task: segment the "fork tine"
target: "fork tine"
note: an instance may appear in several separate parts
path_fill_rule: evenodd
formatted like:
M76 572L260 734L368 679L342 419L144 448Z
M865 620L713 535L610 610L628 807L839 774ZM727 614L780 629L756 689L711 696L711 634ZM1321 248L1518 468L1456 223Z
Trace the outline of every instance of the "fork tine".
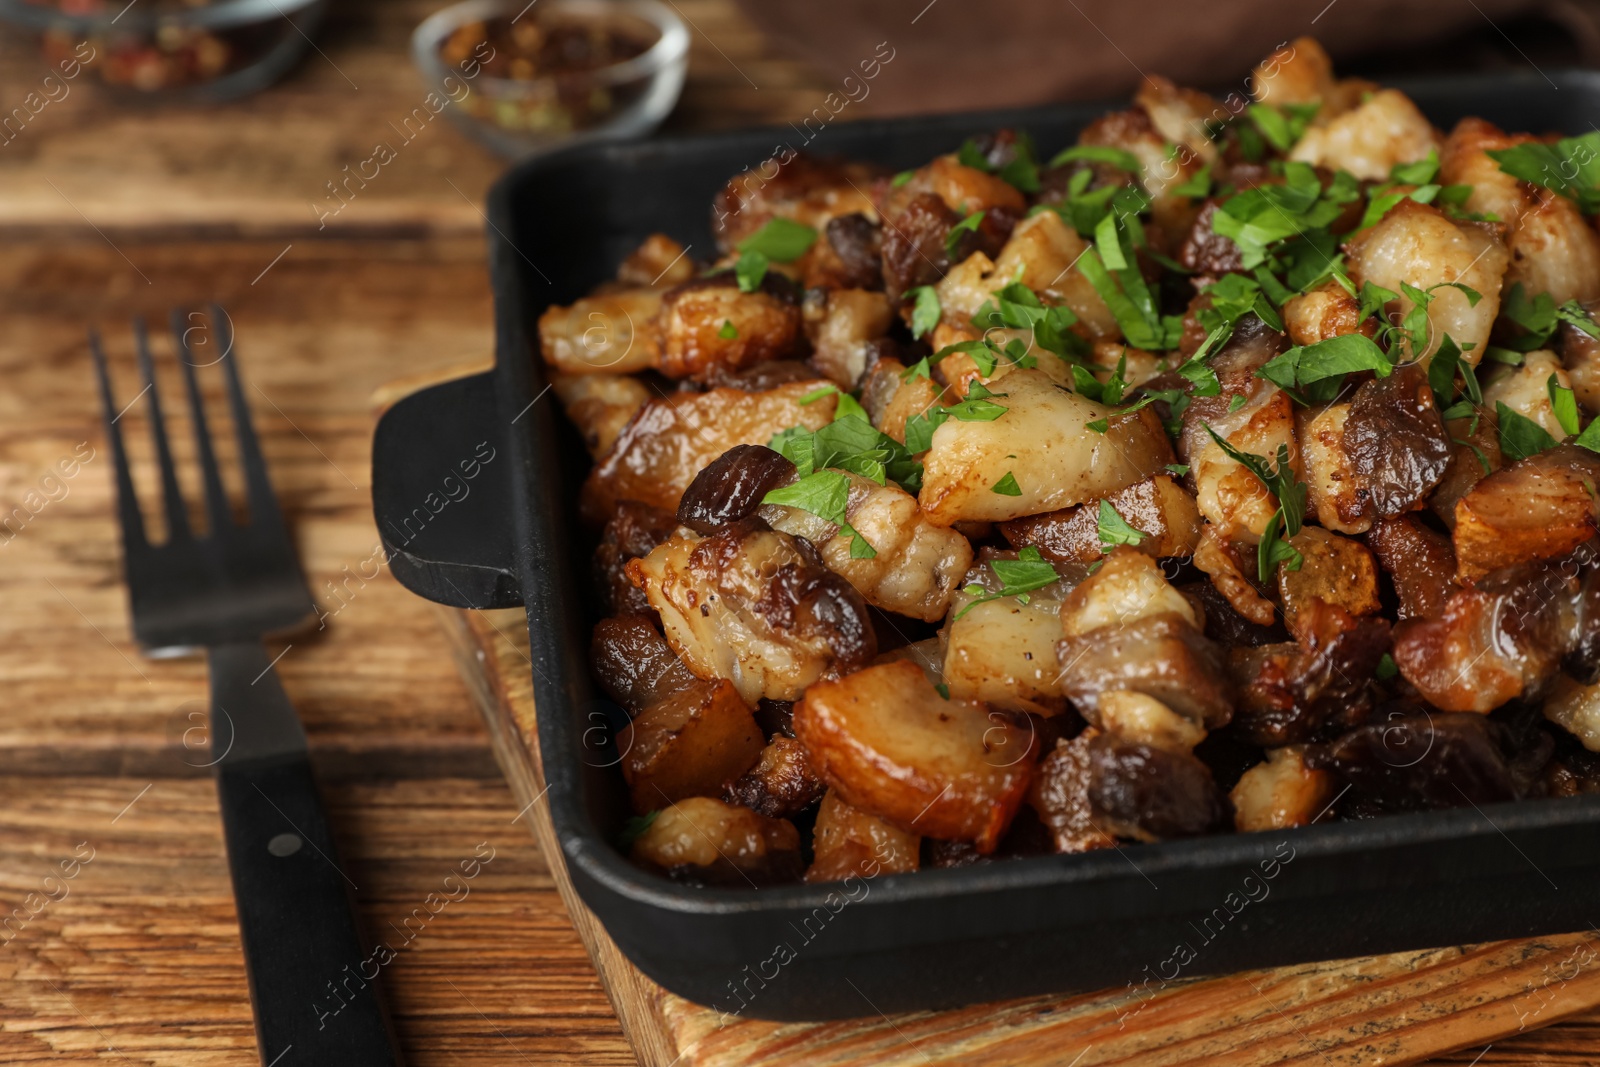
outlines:
M187 339L188 331L183 310L174 308L169 320L178 360L182 369L194 426L197 452L200 461L210 535L214 537L233 522L225 490L223 486L193 362L193 354Z
M265 461L243 391L234 356L231 323L220 305L212 304L211 309L213 329L219 339L232 416L237 434L241 461L246 478L251 525L272 522L282 526L282 517L267 472Z
M146 544L144 526L123 444L123 440L118 422L121 414L115 407L107 366L98 331L91 326L89 333L89 340L99 386L108 441L116 471L118 510L125 546L142 546Z
M139 364L149 396L151 434L158 460L169 542L189 538L190 531L167 433L143 317L134 319L134 330Z

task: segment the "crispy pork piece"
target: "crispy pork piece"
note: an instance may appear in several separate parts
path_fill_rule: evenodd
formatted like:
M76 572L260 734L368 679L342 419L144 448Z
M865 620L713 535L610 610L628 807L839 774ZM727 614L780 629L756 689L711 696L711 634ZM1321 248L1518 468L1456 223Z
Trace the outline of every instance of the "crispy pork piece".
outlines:
M628 572L660 615L668 642L697 677L730 680L748 705L760 699L796 700L811 684L831 671L843 674L869 662L877 652L876 639L864 600L844 579L828 569L808 541L775 531L755 518L721 527L716 534L702 539L684 528L645 557L628 563Z
M826 788L812 767L803 745L793 738L777 736L762 750L755 766L728 786L725 798L768 817L790 817L822 798Z
M1451 594L1440 617L1404 621L1395 628L1394 659L1402 675L1431 705L1446 711L1486 713L1515 698L1536 699L1555 675L1564 656L1575 647L1579 632L1578 606L1581 586L1573 570L1552 562L1522 564L1478 578L1474 584Z
M1364 722L1375 703L1374 680L1382 656L1390 650L1392 641L1389 621L1379 618L1357 618L1340 608L1314 599L1303 611L1300 636L1295 643L1232 649L1229 669L1237 688L1238 698L1233 717L1233 734L1248 743L1269 747L1321 739Z
M647 599L627 575L625 567L630 560L643 557L671 535L678 523L671 513L634 501L621 501L606 525L594 556L594 574L603 612L608 615L620 616L632 614L655 618Z
M803 876L807 882L840 881L851 877L870 878L881 874L914 871L920 868L920 836L903 830L890 823L844 801L836 791L830 789L823 797L816 821L813 837L814 860Z
M641 815L690 796L718 797L761 756L763 738L749 710L730 682L700 681L647 707L617 735L616 744L622 756L621 766L636 811Z
M803 339L801 313L794 285L781 275L769 271L755 292L742 292L733 274L726 272L690 280L663 294L657 323L661 346L655 369L671 378L688 378L703 384L761 363L783 360L796 354Z
M569 418L578 429L592 458L598 459L609 451L628 422L652 395L647 387L636 378L619 374L590 374L572 375L557 373L551 375L551 385Z
M1362 103L1323 125L1310 128L1290 152L1290 159L1332 169L1343 169L1362 179L1377 181L1386 179L1394 165L1422 160L1438 148L1438 137L1432 125L1411 100L1398 90L1383 89L1373 93Z
M691 797L661 808L631 846L632 860L679 880L699 884L752 887L790 881L799 875L802 866L799 833L787 820L767 818L747 809L709 797Z
M1242 832L1285 829L1310 824L1327 811L1336 794L1336 780L1331 772L1306 766L1304 746L1286 746L1270 750L1265 760L1246 771L1230 794L1236 829Z
M807 298L803 305L804 329L812 348L811 364L819 371L843 389L852 390L884 349L886 336L894 319L893 308L883 292L863 289L837 289L818 293L818 299Z
M1398 616L1401 620L1436 616L1442 613L1450 596L1459 588L1456 582L1457 565L1451 538L1430 528L1415 515L1401 515L1377 520L1365 542L1392 581L1399 600Z
M1111 409L1056 384L1041 370L1018 370L1006 376L994 399L981 402L1001 409L995 417L975 422L952 416L934 431L919 499L922 509L933 521L946 525L965 520L999 521L1049 511L1101 497L1154 475L1174 459L1158 418L1147 408L1129 415L1115 415ZM998 493L992 488L1009 476L1020 491L1015 496ZM1104 434L1088 428L1087 422L1108 419Z
M976 701L944 698L914 663L900 661L867 668L840 679L812 684L794 710L794 729L823 779L846 801L909 832L938 838L971 841L983 853L993 852L1026 793L1035 755L1033 732L1025 725Z
M579 506L586 521L597 525L607 520L620 500L632 499L675 513L684 491L703 468L737 444L765 444L777 433L794 425L816 430L832 420L837 399L828 395L804 404L800 401L831 383L814 378L755 393L723 386L703 393L682 392L650 400L635 415L622 432L611 452L593 468L583 488Z
M1061 635L1060 604L1073 582L1067 578L1029 593L1025 604L1018 596L999 596L981 603L979 599L999 592L1002 587L987 559L969 572L951 606L950 620L945 627L942 678L952 697L981 701L996 709L1052 716L1066 710L1060 687L1060 673L1055 646Z
M1356 283L1369 282L1399 293L1403 283L1430 292L1433 298L1427 307L1428 339L1420 357L1430 357L1447 335L1463 350L1462 360L1475 366L1481 358L1500 307L1501 283L1510 257L1494 224L1454 221L1437 209L1404 198L1376 224L1361 232L1346 245L1351 277ZM1414 306L1409 298L1400 298L1398 312L1403 315ZM1481 297L1474 303L1468 294L1451 285L1465 285Z
M1600 456L1576 445L1564 445L1510 464L1481 481L1455 505L1454 545L1460 582L1474 582L1490 572L1525 562L1556 558L1572 551L1595 535L1600 509L1595 493L1600 484Z
M544 361L565 375L603 374L614 375L635 373L656 366L660 358L660 336L656 321L665 289L647 287L617 290L584 297L567 306L552 305L540 317L538 325L540 350Z
M1340 607L1354 616L1374 615L1381 610L1376 565L1371 552L1362 543L1313 526L1305 526L1288 542L1303 556L1299 569L1280 566L1277 572L1278 589L1286 627L1297 637L1305 632L1308 622L1307 610L1313 600Z
M1296 430L1304 464L1309 510L1323 527L1344 534L1363 534L1371 527L1373 508L1371 494L1364 476L1356 470L1345 448L1346 429L1352 406L1348 401L1317 408L1302 408L1296 410Z
M1145 536L1134 548L1154 558L1192 556L1199 539L1202 522L1193 496L1165 472L1104 497L1122 519ZM1075 507L1003 522L1000 531L1014 547L1035 546L1045 558L1060 562L1090 563L1103 557L1108 548L1100 541L1098 501Z

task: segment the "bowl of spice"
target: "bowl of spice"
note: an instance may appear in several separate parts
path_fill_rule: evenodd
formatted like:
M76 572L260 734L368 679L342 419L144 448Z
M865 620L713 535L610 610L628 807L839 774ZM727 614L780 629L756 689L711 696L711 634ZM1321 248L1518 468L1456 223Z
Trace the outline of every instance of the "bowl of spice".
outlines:
M466 0L434 14L420 25L413 36L413 56L427 83L459 106L448 109L458 124L476 139L503 155L518 158L581 141L634 138L648 134L668 115L681 93L687 65L688 30L668 5L650 0Z
M78 71L123 96L160 102L230 100L271 85L302 57L331 0L99 0L0 0L0 21L35 37L47 63L62 70L62 77L76 77Z

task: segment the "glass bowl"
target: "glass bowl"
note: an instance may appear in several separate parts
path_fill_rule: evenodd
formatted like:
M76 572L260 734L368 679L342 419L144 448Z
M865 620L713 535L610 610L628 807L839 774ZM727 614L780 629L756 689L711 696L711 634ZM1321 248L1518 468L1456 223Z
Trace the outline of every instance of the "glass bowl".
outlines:
M651 132L669 113L680 95L687 67L688 29L668 5L652 0L464 0L429 17L416 29L412 40L413 58L430 88L443 95L429 110L444 109L465 132L501 155L515 159L582 142L641 137Z
M83 74L126 97L156 101L222 101L262 90L280 77L310 48L310 38L325 14L331 0L137 0L0 0L0 21L35 35L56 80L64 85Z

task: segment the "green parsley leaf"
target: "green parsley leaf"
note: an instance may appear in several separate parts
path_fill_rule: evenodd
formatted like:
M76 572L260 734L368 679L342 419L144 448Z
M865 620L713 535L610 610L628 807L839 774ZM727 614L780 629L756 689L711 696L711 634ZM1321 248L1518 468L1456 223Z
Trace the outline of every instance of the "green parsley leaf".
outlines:
M876 551L863 535L846 522L840 525L840 532L851 538L849 553L850 559L870 559L876 557Z
M738 287L741 292L753 292L759 289L769 266L768 256L756 250L742 253L734 268Z
M978 381L969 382L965 400L942 409L949 415L961 421L994 421L1006 413L1008 409L987 398L998 396L1003 397L1007 394L992 393Z
M910 327L914 339L919 339L933 330L942 317L942 310L937 291L931 286L925 285L908 290L905 296L914 298Z
M1387 377L1394 367L1389 358L1375 342L1358 332L1337 336L1305 346L1292 347L1257 370L1257 375L1286 389L1306 387L1325 379L1338 378L1353 372L1370 371L1381 377Z
M795 507L837 524L844 524L848 499L849 479L841 472L830 470L817 470L792 484L771 490L762 498L762 503Z
M1369 202L1362 219L1357 227L1357 231L1364 230L1376 224L1393 208L1402 201L1408 199L1424 204L1431 203L1440 191L1440 186L1433 184L1426 184L1409 191L1392 191L1374 195Z
M647 831L660 814L660 810L655 810L641 816L630 817L624 824L616 839L617 846L624 851L630 850L635 841Z
M1212 184L1211 169L1208 164L1186 181L1167 190L1169 195L1193 198L1203 198L1210 195Z
M985 214L985 211L977 211L970 214L954 225L946 235L944 244L947 257L953 261L956 256L961 233L965 231L970 232L976 232Z
M1107 500L1101 499L1098 508L1098 538L1102 546L1109 548L1120 545L1138 545L1149 535L1143 531L1131 526Z
M726 340L731 340L739 338L739 333L730 320L725 320L718 332L719 338Z
M1570 436L1579 433L1580 423L1577 403L1573 389L1560 386L1557 375L1552 373L1547 381L1547 391L1551 400L1554 414L1566 435Z
M1398 676L1398 666L1389 653L1384 653L1375 670L1375 677L1380 680L1388 680Z
M1108 146L1079 144L1063 150L1055 155L1049 162L1049 167L1054 168L1073 162L1105 163L1135 175L1142 175L1143 167L1137 156L1125 150Z
M1238 449L1221 436L1208 424L1202 423L1209 435L1227 455L1250 471L1278 499L1287 535L1291 537L1300 531L1305 511L1307 487L1296 479L1291 463L1287 444L1279 444L1275 466L1267 459Z
M905 170L895 174L891 181L891 188L899 188L910 182L915 175L915 170Z
M1230 400L1227 411L1230 413L1235 412L1244 406L1248 401L1247 395L1241 393L1233 396Z
M1320 105L1288 105L1281 109L1269 104L1256 103L1248 106L1246 113L1262 136L1279 152L1287 153L1302 136L1318 109Z
M1292 571L1299 570L1303 562L1301 554L1280 536L1280 529L1285 520L1285 511L1281 508L1272 515L1264 530L1258 548L1258 576L1262 583L1270 582L1278 566L1283 563Z
M925 452L930 448L934 430L949 418L947 408L935 405L924 411L911 416L907 419L905 427L905 446L913 454Z
M1496 409L1501 450L1504 457L1509 461L1520 460L1555 447L1559 444L1542 426L1510 408L1503 402L1497 402Z
M1125 338L1130 346L1151 351L1175 348L1182 331L1182 321L1180 316L1164 316L1159 313L1153 296L1135 265L1112 272L1095 249L1089 249L1078 258L1078 269L1091 284L1117 320Z
M1573 443L1595 452L1600 452L1600 418L1596 418L1575 439Z
M1501 170L1515 177L1541 186L1573 199L1585 214L1593 214L1600 210L1600 145L1600 132L1591 132L1578 137L1564 138L1552 145L1536 141L1500 150L1488 150L1487 154L1497 162Z
M1060 578L1052 564L1043 560L1038 548L1026 545L1019 551L1017 560L998 559L990 561L988 566L1001 583L1001 591L990 593L985 591L984 587L975 583L965 587L964 591L975 598L953 617L958 620L973 607L1006 596L1017 596L1021 602L1028 603L1026 594L1052 584Z
M1008 472L991 487L991 492L1000 495L1016 497L1022 496L1022 492L1012 472Z
M1433 182L1438 172L1440 163L1437 149L1431 149L1427 157L1422 160L1405 163L1398 163L1392 166L1390 172L1390 180L1395 183L1415 185L1423 185Z
M817 231L811 227L780 216L772 218L753 234L738 243L737 248L744 253L759 253L771 261L782 262L793 262L805 254L817 239Z
M949 686L945 683L936 683L934 687L943 700L950 700L950 693Z

